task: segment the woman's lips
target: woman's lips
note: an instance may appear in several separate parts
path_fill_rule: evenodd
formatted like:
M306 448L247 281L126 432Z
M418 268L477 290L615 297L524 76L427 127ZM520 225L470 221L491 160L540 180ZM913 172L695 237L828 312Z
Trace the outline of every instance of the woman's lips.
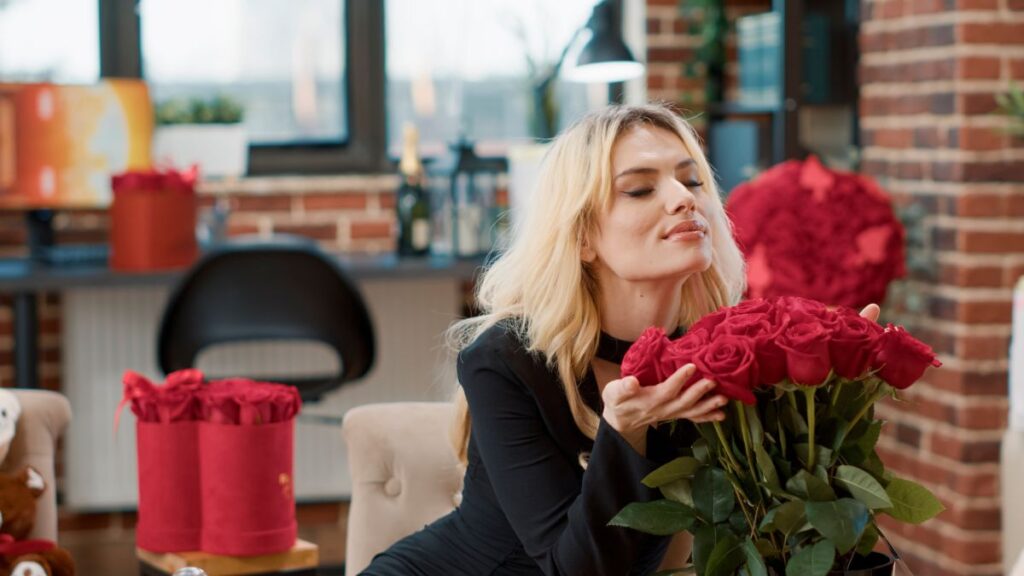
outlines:
M675 226L665 234L664 239L671 241L692 241L704 239L706 237L707 229L703 223L692 220L683 222Z

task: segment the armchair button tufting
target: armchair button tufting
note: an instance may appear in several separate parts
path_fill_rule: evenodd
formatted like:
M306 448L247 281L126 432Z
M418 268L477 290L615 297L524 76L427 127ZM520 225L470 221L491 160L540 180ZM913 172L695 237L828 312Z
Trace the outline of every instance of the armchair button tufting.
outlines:
M401 483L398 477L392 477L388 479L384 486L384 493L389 496L393 497L397 497L401 492Z

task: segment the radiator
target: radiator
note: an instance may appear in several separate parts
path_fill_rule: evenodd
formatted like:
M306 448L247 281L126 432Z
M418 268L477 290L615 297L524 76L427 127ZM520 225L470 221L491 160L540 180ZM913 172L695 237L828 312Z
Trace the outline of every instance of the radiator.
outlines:
M127 368L155 379L161 379L156 358L157 326L170 289L166 287L74 288L63 293L63 390L72 405L73 419L65 439L64 493L66 506L80 510L118 510L134 508L137 503L135 421L129 408L123 409L118 430L114 429L115 413L122 394L121 377ZM460 312L461 292L458 281L450 279L404 279L400 280L367 280L359 282L376 331L377 357L373 370L362 380L342 386L316 403L304 405L303 413L340 416L353 406L375 402L448 400L455 386L454 361L444 346L443 333ZM295 463L296 497L301 501L349 498L351 484L340 426L298 421L296 428ZM211 375L288 375L324 371L335 365L332 354L320 345L259 343L218 348L198 358L198 367Z

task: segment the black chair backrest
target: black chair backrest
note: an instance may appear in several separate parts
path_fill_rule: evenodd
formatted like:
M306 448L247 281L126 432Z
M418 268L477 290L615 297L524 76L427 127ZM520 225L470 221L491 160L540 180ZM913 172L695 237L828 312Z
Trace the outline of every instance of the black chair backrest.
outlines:
M316 400L325 392L363 376L371 369L375 356L374 332L362 295L336 262L311 243L281 240L254 244L228 244L205 256L189 271L171 295L163 315L158 338L158 355L160 367L165 374L192 366L203 348L216 344L268 340L304 340L322 342L337 354L340 366L339 373L312 377L268 379L296 386L304 401Z

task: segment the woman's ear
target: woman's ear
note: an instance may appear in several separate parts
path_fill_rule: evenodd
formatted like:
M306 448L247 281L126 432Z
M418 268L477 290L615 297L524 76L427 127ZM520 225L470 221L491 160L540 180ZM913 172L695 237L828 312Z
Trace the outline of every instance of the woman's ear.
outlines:
M582 246L580 250L580 257L583 262L588 264L593 263L596 258L596 253L591 246L590 240L585 238L583 242Z

